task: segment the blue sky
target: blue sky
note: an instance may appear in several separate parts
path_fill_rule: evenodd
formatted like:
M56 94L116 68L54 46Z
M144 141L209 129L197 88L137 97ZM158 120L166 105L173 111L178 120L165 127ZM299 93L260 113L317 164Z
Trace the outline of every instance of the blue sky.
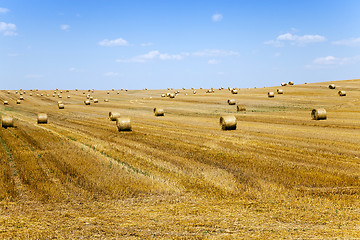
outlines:
M43 89L61 88L65 89L84 88L106 89L113 88L141 89L146 87L150 89L192 87L258 87L279 85L283 81L293 81L297 83L327 81L360 78L360 1L340 0L267 1L263 0L211 1L171 1L73 0L0 0L0 89L36 88Z

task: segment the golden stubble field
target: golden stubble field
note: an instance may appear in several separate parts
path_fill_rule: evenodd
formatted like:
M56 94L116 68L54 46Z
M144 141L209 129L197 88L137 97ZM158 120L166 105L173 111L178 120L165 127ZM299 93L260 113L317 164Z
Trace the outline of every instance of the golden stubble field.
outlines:
M0 115L15 117L15 128L0 128L0 238L26 239L67 239L72 238L95 239L147 239L151 238L182 239L229 239L250 238L321 239L332 238L353 239L360 237L360 80L335 81L336 89L328 89L329 82L312 84L239 90L236 96L226 90L215 89L215 93L205 93L206 89L197 89L195 96L190 89L182 90L173 100L160 94L174 91L163 90L111 91L95 91L89 94L100 101L86 106L83 102L89 92L84 90L63 91L61 100L51 90L27 91L21 104L15 104L21 95L0 90ZM129 132L118 132L115 123L108 118L109 111L116 111L131 118L133 131ZM237 117L237 131L223 131L219 125L219 116L231 114ZM326 108L328 119L320 121L310 120L311 109L320 107ZM236 105L226 104L231 97L247 107L246 113L236 111ZM38 125L36 119L39 112L48 113L49 123ZM154 117L153 107L164 107L165 117ZM64 101L65 109L57 109L58 100ZM339 97L338 90L346 90L347 96ZM267 91L275 91L274 98L267 98ZM278 88L285 90L283 96L275 93ZM2 105L6 99L10 105Z

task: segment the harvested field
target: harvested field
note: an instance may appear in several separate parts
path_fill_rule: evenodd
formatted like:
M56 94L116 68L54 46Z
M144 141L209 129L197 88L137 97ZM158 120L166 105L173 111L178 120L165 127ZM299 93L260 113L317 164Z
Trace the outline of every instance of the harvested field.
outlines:
M192 239L245 239L254 238L285 239L333 238L360 239L360 80L330 82L347 93L347 97L339 97L338 92L329 89L329 82L281 87L286 93L269 100L267 92L276 92L278 87L255 89L237 89L238 95L224 89L208 95L205 90L181 90L173 99L160 97L166 90L93 91L98 103L85 106L85 90L70 90L62 100L66 107L60 110L56 98L52 97L54 90L40 90L31 96L27 95L20 104L14 104L18 97L13 90L0 90L0 102L8 100L12 105L0 105L0 115L14 117L14 127L0 128L0 201L1 211L0 238L65 239L75 238L94 239L145 239L149 238ZM117 112L130 118L132 131L118 131L115 121L109 121L109 112ZM218 118L224 115L234 115L237 119L237 130L222 131ZM320 121L311 120L311 111L318 108L326 109L328 119ZM225 104L229 97L246 106L246 113L238 112L236 107ZM37 124L37 116L39 112L48 114L49 124ZM154 116L154 106L161 106L167 111L164 117Z

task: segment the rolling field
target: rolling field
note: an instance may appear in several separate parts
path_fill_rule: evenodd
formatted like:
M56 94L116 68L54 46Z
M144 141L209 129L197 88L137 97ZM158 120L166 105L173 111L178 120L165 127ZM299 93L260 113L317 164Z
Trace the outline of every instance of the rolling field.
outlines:
M225 89L206 94L206 89L197 89L197 95L191 89L183 90L173 99L160 97L162 93L173 92L168 90L152 90L108 91L63 90L62 99L52 96L54 90L28 91L20 105L15 103L20 96L14 92L0 91L0 114L14 117L15 128L0 128L0 238L63 239L75 238L94 239L146 239L150 238L197 239L281 238L314 239L334 238L351 239L360 238L360 80L335 81L336 89L328 89L330 82L252 89L239 89L237 96ZM132 123L132 132L117 132L116 124L108 118L110 111L120 112L122 116L130 116ZM236 115L238 128L232 131L222 131L218 119L223 115ZM311 109L324 107L327 111L327 120L315 121L310 117ZM236 111L236 105L228 105L227 100L231 98L246 106L246 113ZM37 124L37 115L41 112L48 113L49 124ZM83 102L89 93L100 102L85 106ZM153 107L164 107L165 117L154 117ZM275 91L275 98L267 98L267 91ZM65 109L58 109L58 100L64 101ZM347 96L339 97L338 90L346 90ZM278 88L284 89L284 95L276 94ZM10 105L2 105L6 99Z

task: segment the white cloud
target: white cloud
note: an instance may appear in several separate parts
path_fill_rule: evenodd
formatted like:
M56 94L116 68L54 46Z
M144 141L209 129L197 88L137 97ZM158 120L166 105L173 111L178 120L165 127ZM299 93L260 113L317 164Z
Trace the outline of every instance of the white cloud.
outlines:
M142 43L141 46L144 47L151 46L154 44L150 42L146 43Z
M15 36L17 35L16 30L16 25L11 23L0 22L0 32L5 36Z
M338 45L353 46L360 46L360 36L359 38L355 38L345 39L337 41L332 42L332 44Z
M105 39L99 42L99 45L102 46L112 47L113 46L127 46L129 45L127 41L121 38L116 39L112 40Z
M70 26L65 24L61 25L60 24L60 29L65 31L68 30L69 30Z
M120 75L118 73L114 72L107 72L103 75L109 77L114 77Z
M296 35L289 33L279 35L275 40L266 41L265 44L273 45L274 46L278 47L282 46L287 42L288 42L292 45L301 46L303 46L309 43L314 43L323 42L327 40L324 36L318 35L304 35L302 36Z
M84 70L73 67L71 67L67 70L70 72L83 72Z
M178 54L174 54L162 53L157 50L151 51L145 54L141 55L135 56L129 59L118 59L115 61L120 62L131 62L142 63L147 62L154 59L165 60L182 60L186 57L208 57L212 58L219 57L238 56L239 54L238 52L227 50L209 49L204 50L190 53L188 52L182 52ZM207 62L210 64L215 64L219 62L220 61L213 59L211 59Z
M212 18L213 22L217 22L221 21L223 17L222 14L217 14L219 13L212 15Z
M183 55L179 54L173 54L161 53L157 50L154 50L142 55L136 56L130 59L118 59L115 61L120 62L129 62L144 63L154 59L167 60L181 60L183 59Z
M5 14L9 12L10 10L6 8L0 8L0 13L1 13Z
M312 64L307 65L304 67L309 68L322 68L324 67L339 66L354 63L360 61L360 56L346 57L340 58L342 57L327 56L325 57L320 57L313 60Z
M216 64L219 62L215 59L210 59L209 61L208 59L208 64Z
M239 55L239 53L234 51L225 50L211 49L206 49L206 50L194 52L193 54L194 56L205 57L222 57L231 56L235 56Z

